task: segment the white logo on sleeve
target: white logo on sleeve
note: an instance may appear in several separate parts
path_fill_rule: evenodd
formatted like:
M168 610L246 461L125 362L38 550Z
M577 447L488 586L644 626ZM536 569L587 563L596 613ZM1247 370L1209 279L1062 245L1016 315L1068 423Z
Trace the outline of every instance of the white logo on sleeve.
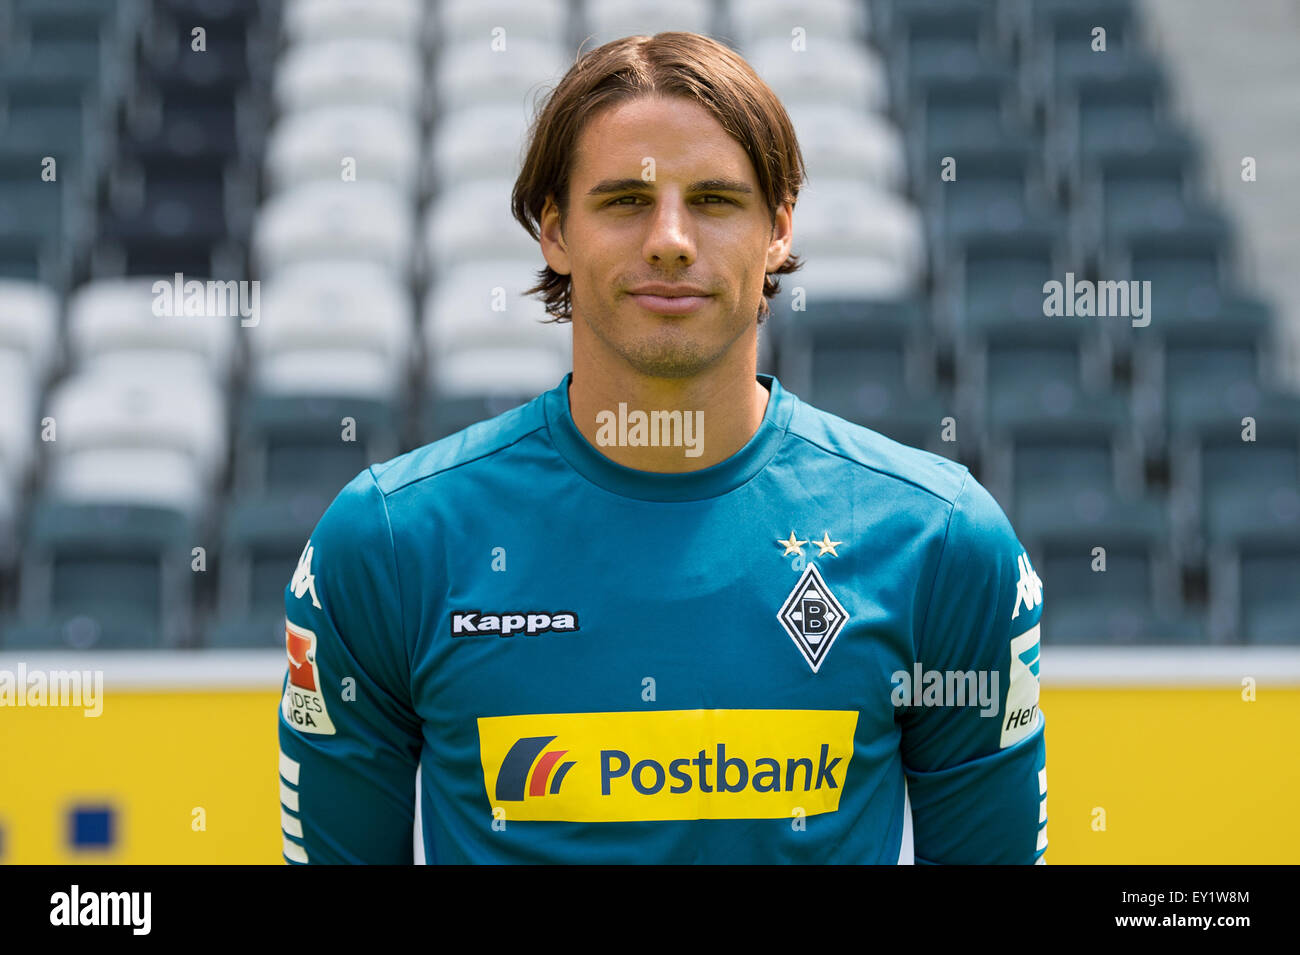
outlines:
M1031 611L1042 602L1042 582L1032 567L1026 552L1022 552L1018 559L1019 575L1016 585L1016 602L1010 619L1017 619L1023 601L1025 609Z
M295 597L302 598L305 593L309 593L314 607L319 610L321 606L318 600L314 585L314 576L311 572L311 564L314 550L309 539L301 555L290 585Z
M1039 700L1039 687L1040 625L1036 625L1024 633L1010 640L1010 675L1004 709L1004 721L1001 732L1000 748L1005 748L1016 743L1036 730L1040 721Z

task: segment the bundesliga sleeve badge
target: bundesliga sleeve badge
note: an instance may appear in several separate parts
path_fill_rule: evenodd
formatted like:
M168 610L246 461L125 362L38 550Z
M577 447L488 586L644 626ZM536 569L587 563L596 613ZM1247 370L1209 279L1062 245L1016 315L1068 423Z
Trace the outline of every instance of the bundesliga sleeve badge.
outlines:
M334 735L336 730L328 714L316 664L317 638L314 632L286 620L286 646L289 668L289 677L282 700L282 712L287 722L299 732L322 735Z

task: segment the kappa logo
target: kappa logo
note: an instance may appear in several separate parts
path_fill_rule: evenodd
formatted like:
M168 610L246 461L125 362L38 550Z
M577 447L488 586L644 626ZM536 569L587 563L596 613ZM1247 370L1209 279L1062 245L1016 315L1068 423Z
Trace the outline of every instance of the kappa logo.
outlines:
M474 636L479 635L508 637L518 633L533 635L549 632L576 632L579 628L577 616L574 611L560 611L553 613L534 611L514 611L502 613L490 613L474 610L454 610L450 619L450 628L452 637Z
M313 606L317 609L322 609L314 585L314 576L311 572L311 564L314 551L309 538L300 557L290 585L295 597L302 598L305 593L310 593Z
M780 622L814 672L818 671L847 620L849 615L827 586L815 564L809 563L776 617Z
M1019 577L1016 583L1016 600L1011 617L1014 621L1018 617L1022 603L1027 611L1031 611L1042 602L1043 583L1032 567L1027 552L1022 552L1017 561L1019 570Z

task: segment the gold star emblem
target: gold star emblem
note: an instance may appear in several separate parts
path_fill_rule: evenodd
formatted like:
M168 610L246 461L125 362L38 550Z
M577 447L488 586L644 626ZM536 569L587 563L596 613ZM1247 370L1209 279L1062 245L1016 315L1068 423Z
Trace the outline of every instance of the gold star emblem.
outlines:
M782 556L788 556L792 553L796 553L802 556L802 546L809 542L805 540L797 540L793 529L788 540L777 539L777 543L783 545L786 549Z
M822 541L812 541L816 546L820 548L818 556L823 556L828 552L833 556L838 556L835 547L843 543L843 541L830 541L828 533L825 533Z

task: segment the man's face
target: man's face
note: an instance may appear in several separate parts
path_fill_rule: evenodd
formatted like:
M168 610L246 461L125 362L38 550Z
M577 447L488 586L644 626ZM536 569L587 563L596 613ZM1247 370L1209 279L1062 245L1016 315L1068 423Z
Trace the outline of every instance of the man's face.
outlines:
M734 345L752 345L764 277L785 262L790 250L792 207L779 207L774 228L749 157L704 107L684 98L642 97L604 110L588 122L579 138L569 188L568 211L561 234L557 207L549 200L542 214L542 249L547 262L557 273L571 275L575 345L580 348L583 335L593 335L592 348L619 357L640 374L668 378L691 377L721 360ZM702 297L667 301L633 291L649 283L694 286L704 291Z

